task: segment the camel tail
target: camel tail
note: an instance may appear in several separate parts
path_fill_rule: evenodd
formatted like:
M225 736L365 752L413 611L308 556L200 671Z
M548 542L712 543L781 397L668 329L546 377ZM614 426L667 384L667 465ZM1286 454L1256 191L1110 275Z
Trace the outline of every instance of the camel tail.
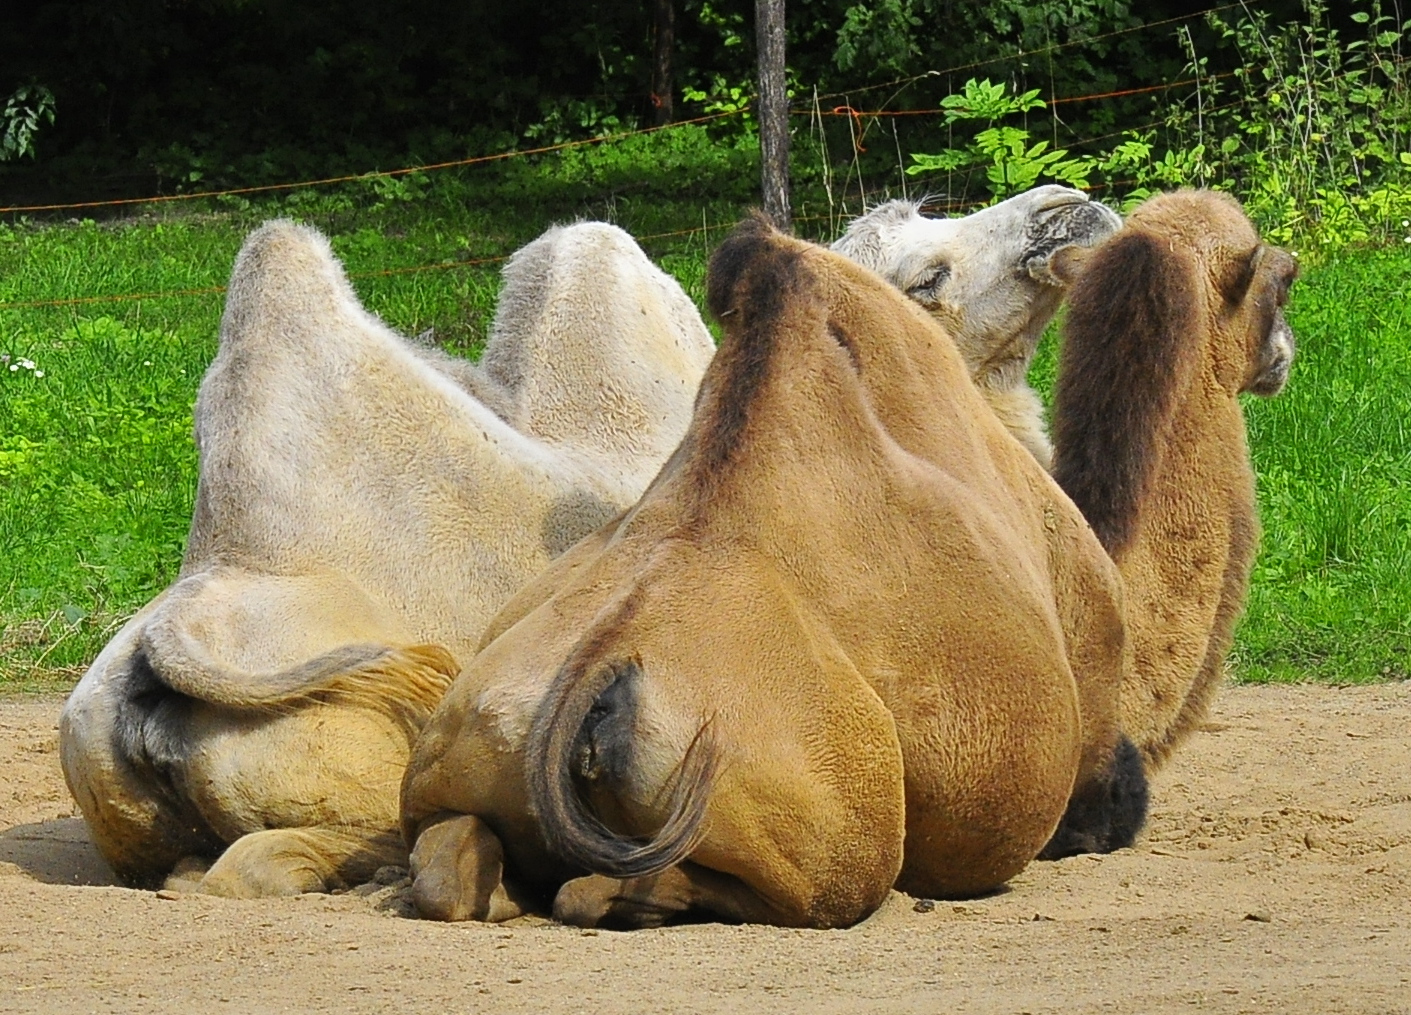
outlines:
M376 644L347 644L282 669L255 672L217 657L182 622L180 609L159 611L143 630L138 643L149 679L186 697L229 708L284 712L321 701L345 705L390 715L411 734L420 730L460 669L452 653L438 645L391 646Z
M583 795L595 786L610 791L631 764L635 692L643 675L637 660L625 659L604 662L599 654L579 648L559 673L534 722L525 759L531 804L549 847L563 859L598 874L620 878L649 876L683 861L696 849L705 833L708 800L718 766L719 753L708 722L702 724L668 784L668 818L651 837L639 838L612 831L590 808Z

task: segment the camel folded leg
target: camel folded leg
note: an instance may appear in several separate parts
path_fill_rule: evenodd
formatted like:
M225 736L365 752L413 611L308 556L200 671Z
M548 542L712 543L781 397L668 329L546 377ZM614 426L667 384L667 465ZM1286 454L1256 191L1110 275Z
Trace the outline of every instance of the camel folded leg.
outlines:
M396 832L312 827L266 830L245 835L232 844L198 882L195 891L231 898L254 898L295 895L310 892L323 892L370 880L380 866L403 865L408 861L405 848Z
M785 926L806 925L799 906L782 907L770 902L738 878L688 861L654 875L625 879L591 875L569 881L560 888L553 905L553 916L563 923L583 927L630 929L657 927L691 911L705 912L727 920Z
M524 894L504 880L504 851L500 840L480 818L470 815L442 814L423 824L411 856L412 892L414 902L421 917L451 922L469 920L497 923L522 915L530 908Z

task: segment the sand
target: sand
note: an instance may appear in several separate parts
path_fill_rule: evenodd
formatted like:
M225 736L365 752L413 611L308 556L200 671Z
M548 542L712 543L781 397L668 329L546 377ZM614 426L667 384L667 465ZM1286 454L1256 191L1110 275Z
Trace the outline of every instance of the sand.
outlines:
M1000 894L964 903L920 901L895 893L873 918L848 931L812 932L706 924L628 933L580 931L531 917L500 926L435 924L406 919L406 892L395 871L349 894L241 902L119 888L88 840L57 767L57 698L0 698L0 1012L594 1012L916 1012L920 1013L1187 1012L1411 1013L1411 684L1350 688L1296 686L1227 688L1208 724L1153 783L1153 818L1136 849L1031 866Z

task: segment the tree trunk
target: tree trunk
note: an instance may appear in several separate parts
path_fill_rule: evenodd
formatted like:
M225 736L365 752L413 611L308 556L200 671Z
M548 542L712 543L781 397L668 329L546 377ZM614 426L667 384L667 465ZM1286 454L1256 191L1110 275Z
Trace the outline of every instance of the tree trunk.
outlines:
M789 171L789 114L785 75L785 23L784 0L756 0L756 31L759 83L758 115L761 143L763 204L765 213L780 229L789 230L791 226Z
M651 92L653 124L658 126L670 123L674 120L673 92L674 8L675 0L654 0L654 34Z

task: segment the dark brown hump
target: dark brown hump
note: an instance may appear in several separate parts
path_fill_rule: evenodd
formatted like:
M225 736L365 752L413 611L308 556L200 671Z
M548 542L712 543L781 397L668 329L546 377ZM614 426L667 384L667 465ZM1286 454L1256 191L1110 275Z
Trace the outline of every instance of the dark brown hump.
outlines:
M1055 398L1053 477L1077 505L1109 554L1118 559L1136 532L1138 516L1160 461L1170 419L1183 389L1190 382L1199 353L1199 315L1193 262L1159 235L1139 229L1121 232L1091 255L1070 293Z
M728 467L738 449L753 405L767 375L776 344L781 319L802 286L801 250L759 215L744 220L710 258L707 281L707 308L722 324L726 333L704 380L691 429L691 460L698 477L716 477Z

